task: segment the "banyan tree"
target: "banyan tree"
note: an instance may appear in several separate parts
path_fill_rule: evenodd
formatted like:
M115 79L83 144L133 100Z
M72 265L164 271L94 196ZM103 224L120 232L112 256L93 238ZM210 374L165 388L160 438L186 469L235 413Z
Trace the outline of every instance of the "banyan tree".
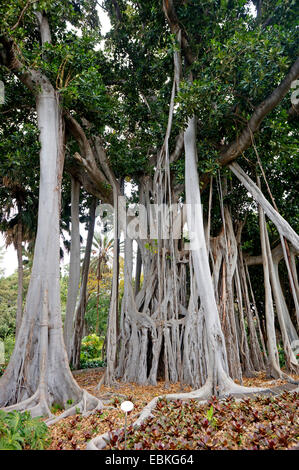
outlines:
M299 74L299 62L293 47L296 31L294 10L274 1L254 14L248 10L250 2L184 1L143 2L107 1L103 2L110 15L112 25L103 54L92 39L72 39L75 53L64 56L58 29L67 34L55 15L55 2L50 2L45 12L22 9L15 29L28 10L40 39L42 61L35 56L30 67L22 58L11 26L0 38L0 59L3 66L25 85L35 99L40 135L40 201L33 270L21 327L11 361L0 383L0 404L50 415L50 407L53 401L64 404L71 399L85 411L102 405L100 401L83 392L73 380L68 363L70 357L78 366L86 300L83 288L87 281L88 265L82 277L79 301L76 305L79 277L78 207L80 186L94 196L90 213L90 243L98 201L114 208L114 244L113 275L106 341L106 370L103 380L112 386L117 379L144 384L156 384L158 379L192 385L194 391L184 396L201 398L211 395L239 394L254 391L243 386L242 378L264 370L269 377L292 380L290 373L298 373L297 357L299 315L296 264L299 242L287 204L295 187L291 167L296 168L295 127L297 103L290 102L290 91ZM59 225L61 189L65 152L67 157L65 168L72 176L72 268L70 273L67 315L63 337L59 295ZM124 290L120 300L119 281L119 239L124 237ZM50 65L55 53L62 54L54 76ZM129 198L124 190L124 179L134 186L134 197ZM286 370L280 370L279 347L284 351ZM50 24L58 36L52 41ZM65 8L70 2L60 2Z
M247 221L233 213L228 200L228 176L221 176L219 169L214 180L203 175L201 185L198 178L198 144L205 124L194 115L185 122L172 144L175 99L183 95L180 86L192 88L194 77L192 67L198 59L193 52L187 28L183 28L175 9L175 2L163 2L163 10L175 42L172 91L169 104L168 121L163 144L153 157L154 175L140 178L138 188L139 204L127 212L127 234L125 240L125 270L124 291L120 314L120 331L111 363L108 356L108 383L114 378L146 384L156 384L158 377L163 377L167 383L179 381L200 389L198 395L243 392L245 387L235 385L232 379L242 382L242 376L253 376L257 371L266 370L269 377L291 379L280 368L277 346L276 315L278 320L288 371L298 374L298 363L295 355L298 336L294 322L286 305L278 270L279 260L284 259L295 311L298 316L298 285L295 267L295 255L298 251L298 236L279 212L270 190L254 140L254 135L263 120L281 101L298 75L298 58L277 87L257 106L236 140L222 147L217 160L219 167L228 166L234 177L230 184L242 185L244 193L248 192L253 199L260 230L260 257L254 260L242 250L242 232ZM262 264L265 290L265 316L262 328L250 277L250 265ZM251 146L256 154L254 176L258 184L235 162ZM132 247L133 237L138 244L139 262L142 266L143 282L140 290L134 290L134 283ZM179 189L175 186L170 164L183 156L185 163L185 187ZM265 216L275 225L281 243L271 251ZM221 221L218 234L211 235L211 220L217 204ZM139 235L132 234L130 213L138 217ZM193 237L188 250L183 239L184 222L188 225L189 236ZM200 188L209 194L204 218L201 202ZM255 174L260 174L270 202L261 191L260 177ZM213 202L213 187L218 200ZM112 317L107 331L116 320ZM163 207L168 209L167 217L163 212ZM156 236L151 237L153 226Z

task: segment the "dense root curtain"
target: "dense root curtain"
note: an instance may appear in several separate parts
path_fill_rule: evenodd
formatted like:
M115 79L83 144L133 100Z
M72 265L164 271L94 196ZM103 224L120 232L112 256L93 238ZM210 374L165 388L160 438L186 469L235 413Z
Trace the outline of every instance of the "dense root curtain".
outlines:
M213 283L211 275L205 238L197 166L196 133L196 118L192 117L189 121L184 137L185 149L185 185L187 209L187 219L189 234L191 241L191 253L194 269L194 276L196 281L200 303L200 312L204 317L207 342L207 361L208 371L206 383L198 392L196 396L203 398L213 394L221 396L227 394L251 392L257 391L259 389L251 389L237 385L233 381L229 376L226 350L224 336L221 327L214 291Z

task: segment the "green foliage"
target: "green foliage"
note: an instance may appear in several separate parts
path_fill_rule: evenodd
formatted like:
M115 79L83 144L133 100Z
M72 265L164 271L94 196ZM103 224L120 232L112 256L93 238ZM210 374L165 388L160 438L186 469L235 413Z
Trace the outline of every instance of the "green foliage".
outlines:
M18 278L17 273L15 273L5 278L4 277L0 278L0 339L4 339L8 337L14 336L15 332L15 321L17 304L18 286ZM24 273L24 297L26 294L29 283L30 276L30 272L25 270Z
M51 411L54 415L55 414L58 412L63 411L63 407L58 403L53 403L52 408L51 406Z
M21 412L14 411L7 413L1 410L0 411L0 450L21 450L26 449L37 450L41 450L47 447L49 433L48 428L45 423L40 420L40 418L32 418L29 412L19 413Z
M285 359L285 355L284 348L280 345L278 345L278 351L280 367L283 368L285 367L286 363Z
M15 318L16 306L14 305L8 305L3 301L1 302L0 303L0 339L4 340L7 336L13 335L15 331Z
M13 351L15 344L15 336L13 335L9 335L4 338L5 357L5 363L8 363Z
M38 2L3 0L0 5L1 33L14 39L20 59L28 66L45 74L59 93L62 106L81 122L86 118L90 124L85 133L99 136L108 152L109 162L117 178L128 176L130 181L139 183L141 177L153 175L156 155L163 144L167 124L173 75L173 52L179 48L175 38L170 32L160 2L125 0L118 1L122 22L118 19L112 1L104 0L102 4L110 16L112 25L103 50L98 48L102 38L96 11L97 0L86 0L79 2L44 0ZM296 1L266 0L259 19L250 13L249 2L245 0L197 0L190 2L173 2L182 31L188 39L195 61L191 66L183 60L183 77L177 97L169 146L170 153L174 149L177 136L185 126L188 118L195 113L198 119L197 142L199 173L228 178L228 201L235 225L248 216L242 235L242 249L251 255L260 254L259 228L255 205L239 182L219 167L218 158L224 148L238 137L255 109L273 90L282 79L297 56L296 37ZM30 92L5 67L0 67L0 79L5 82L6 101L0 113L0 230L13 235L18 218L11 213L20 194L24 204L22 218L28 240L34 240L38 196L39 148L34 99ZM296 230L299 226L298 215L298 131L288 118L290 99L289 93L261 124L255 138L256 146L280 212ZM108 278L97 291L97 279L90 279L86 321L90 332L106 332L111 284ZM15 325L17 280L15 276L0 280L0 339L6 338L8 355L11 348ZM41 49L34 9L45 12L49 18L53 41ZM261 267L252 267L252 281L259 313L263 315L264 292ZM82 345L82 364L97 362L102 345L95 340ZM69 178L63 177L62 228L69 230L70 203ZM243 155L242 166L248 175L255 179L257 170L255 150L248 148ZM211 236L217 235L222 225L221 213L218 198L213 194ZM184 186L184 153L172 164L171 171L175 181ZM67 136L67 164L73 163L72 155L78 150L78 144ZM61 280L62 310L64 314L67 295L67 276ZM277 238L277 230L269 222L268 226L272 247ZM155 241L144 246L152 254L157 254L157 245ZM207 190L203 195L204 212L207 208ZM14 29L25 6L24 17ZM271 21L268 28L262 26L269 17ZM262 189L266 193L265 183L262 179ZM188 80L191 71L194 81Z
M95 358L99 357L102 349L104 339L103 337L99 337L95 334L90 334L92 335L87 336L82 339L81 348L80 360L84 362L91 359L95 359Z
M214 416L214 408L212 404L211 407L207 410L206 415L207 419L210 424L210 425L215 427L217 424L217 420Z

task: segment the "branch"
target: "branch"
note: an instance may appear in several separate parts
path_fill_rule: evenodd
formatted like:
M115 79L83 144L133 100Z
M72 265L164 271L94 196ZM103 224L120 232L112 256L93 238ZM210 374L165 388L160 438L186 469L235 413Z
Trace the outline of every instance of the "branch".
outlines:
M113 4L115 11L116 17L119 22L122 22L122 16L118 2L115 0L111 0L112 5Z
M29 88L36 95L40 86L46 91L53 91L53 87L47 77L43 75L40 71L33 69L27 68L20 60L17 53L17 47L13 40L4 36L0 36L0 65L2 65L13 72L25 86Z
M71 134L79 144L80 151L83 156L77 153L75 154L75 158L83 165L88 173L90 178L99 189L106 199L111 199L112 195L111 192L111 188L107 186L107 183L110 184L105 175L98 166L91 146L86 136L84 131L81 126L73 116L68 112L64 110L64 115L66 122L67 128Z
M173 4L173 0L163 0L163 8L165 16L169 24L172 33L177 35L180 29L182 33L181 38L181 44L184 55L187 65L192 65L195 59L192 53L191 49L189 45L187 34L181 27Z
M299 77L299 58L297 58L284 80L280 84L255 110L251 118L248 122L247 127L242 132L240 136L232 143L229 146L225 151L221 152L221 156L219 160L220 164L223 166L228 164L234 160L251 145L251 133L253 134L258 130L261 123L266 116L278 105L288 92L293 81Z
M72 162L66 161L65 170L80 182L81 186L90 194L96 197L102 202L112 204L112 199L107 199L107 196L103 194L98 186L96 186L89 176L89 175L84 169L81 164L77 164L76 162Z
M184 133L183 131L177 136L176 143L174 150L170 156L169 160L171 164L172 163L175 162L180 156L183 150L184 146Z
M26 11L29 7L30 6L34 4L34 3L38 3L39 0L28 0L26 4L21 12L21 13L16 23L15 24L11 29L11 31L14 31L19 25Z
M279 234L283 236L290 241L290 243L294 246L296 250L299 250L299 237L297 234L288 223L274 208L264 196L260 189L258 187L242 169L236 162L233 163L228 166L235 175L241 182L250 193L256 202L261 206L263 210L276 226Z

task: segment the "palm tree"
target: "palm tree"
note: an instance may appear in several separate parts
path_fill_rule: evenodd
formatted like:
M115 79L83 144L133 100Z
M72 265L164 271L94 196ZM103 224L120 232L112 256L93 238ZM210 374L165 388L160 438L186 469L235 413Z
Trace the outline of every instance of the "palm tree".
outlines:
M95 273L97 278L97 311L96 332L99 333L99 302L100 282L102 278L102 274L109 269L108 264L112 257L113 253L114 239L108 234L102 235L101 232L96 232L94 235L92 247L92 255L90 266L91 271Z
M1 180L2 186L2 190L3 212L0 218L0 231L3 232L6 247L13 245L17 252L18 266L18 293L16 317L16 337L20 327L22 315L23 299L23 241L33 245L35 239L36 219L36 214L31 205L26 202L29 194L18 181L15 181L5 175Z

